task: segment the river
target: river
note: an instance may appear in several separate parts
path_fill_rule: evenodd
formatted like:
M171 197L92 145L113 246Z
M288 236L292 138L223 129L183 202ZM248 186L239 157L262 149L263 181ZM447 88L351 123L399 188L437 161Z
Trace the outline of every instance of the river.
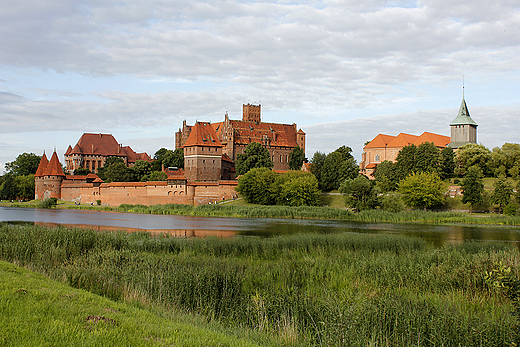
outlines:
M520 242L520 227L496 226L480 226L404 223L374 223L334 220L299 220L295 219L249 218L195 217L190 216L158 215L77 210L17 208L0 206L0 222L26 222L41 225L62 225L78 227L85 227L101 230L112 230L145 231L153 233L165 233L178 236L235 236L239 235L269 237L280 234L354 232L361 233L393 233L419 237L434 245L439 247L445 244L462 242L466 240L516 242Z

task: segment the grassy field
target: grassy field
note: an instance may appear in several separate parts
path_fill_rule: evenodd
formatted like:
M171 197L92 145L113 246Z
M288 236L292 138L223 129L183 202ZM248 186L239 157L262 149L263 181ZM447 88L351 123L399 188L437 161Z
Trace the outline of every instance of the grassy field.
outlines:
M56 312L63 304L42 307L43 316L33 319L40 324L56 324L56 331L66 330L89 335L87 316L105 316L119 323L112 327L109 320L99 324L100 329L121 329L132 325L114 311L127 312L129 306L146 310L155 307L172 312L185 312L224 327L240 338L260 344L269 344L276 339L286 346L506 346L519 342L514 330L517 323L511 300L485 281L485 274L501 263L511 269L510 276L519 279L520 255L517 249L504 244L469 243L437 249L430 248L423 240L392 235L342 233L325 235L305 234L269 238L240 237L227 239L208 238L194 239L151 236L145 233L131 234L98 232L87 230L4 225L0 225L0 259L35 270L67 285L106 297L114 302L104 301L91 309L91 302L79 302L79 308L64 306L69 311L79 311L64 318L70 325L62 325ZM10 303L18 296L48 292L50 284L36 290L25 283L11 286L12 278L3 283L8 295L1 305L5 313L15 310ZM233 345L228 334L193 329L215 344L203 342L199 345ZM135 329L136 340L161 339L165 333L147 331L149 323L143 318L142 330ZM77 292L60 283L58 293L51 301ZM21 309L21 317L40 314L29 311L28 307ZM21 328L20 334L30 334L30 328ZM27 277L24 271L17 277ZM92 324L95 331L99 325Z
M262 344L210 328L204 320L184 317L180 319L163 309L145 309L106 298L52 280L39 274L0 260L0 345L5 346L170 346L258 346Z

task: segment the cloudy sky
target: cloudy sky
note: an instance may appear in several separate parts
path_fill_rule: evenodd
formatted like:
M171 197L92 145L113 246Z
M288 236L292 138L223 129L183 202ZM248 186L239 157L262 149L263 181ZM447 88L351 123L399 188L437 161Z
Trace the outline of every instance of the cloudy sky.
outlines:
M185 119L192 125L196 120L221 121L227 110L232 119L240 119L242 103L262 103L262 120L270 122L297 123L307 134L307 157L318 150L327 153L342 145L350 146L359 161L364 143L380 133L395 135L404 132L420 135L424 130L449 135L449 122L455 118L462 98L463 75L465 82L465 97L472 117L479 125L479 142L490 148L509 142L520 142L520 106L519 93L520 71L520 0L428 0L424 1L334 0L327 1L153 0L141 1L79 0L0 0L0 167L23 152L50 153L55 147L61 156L69 144L73 146L84 132L112 133L121 144L152 154L161 147L173 148L174 133Z

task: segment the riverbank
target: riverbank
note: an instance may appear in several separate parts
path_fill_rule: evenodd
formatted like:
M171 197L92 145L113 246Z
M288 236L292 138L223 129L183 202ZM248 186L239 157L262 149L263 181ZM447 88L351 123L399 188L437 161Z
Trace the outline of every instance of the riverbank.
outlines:
M509 244L473 242L436 249L420 239L391 235L345 233L331 234L302 234L268 238L194 238L154 237L145 233L134 234L108 233L76 229L2 225L0 229L0 259L33 269L65 284L101 295L119 304L132 304L144 309L155 306L175 312L182 311L222 325L231 331L245 329L245 336L263 335L264 341L276 337L286 346L446 345L453 346L509 345L519 342L515 330L517 323L513 305L501 291L486 282L486 274L501 266L508 268L508 276L518 280L520 253ZM83 315L102 315L117 321L119 314L78 308ZM9 291L10 295L38 294L42 298L51 288L35 290L21 287L29 293ZM98 308L126 309L103 302ZM200 345L226 345L216 335L214 342ZM142 338L163 338L147 331ZM70 319L74 324L81 319L80 315ZM105 331L115 329L101 323ZM65 290L60 295L71 294Z
M520 217L500 215L492 213L468 213L445 211L431 211L415 210L399 212L390 212L379 210L367 210L356 213L345 209L330 207L316 207L304 206L300 207L280 206L269 206L255 205L243 203L239 204L231 203L204 205L195 206L174 204L149 206L124 204L117 207L89 205L76 205L70 202L59 201L56 208L69 209L155 214L196 216L207 217L267 218L345 220L369 222L384 222L399 223L403 222L464 224L481 225L504 225L515 226L520 225ZM38 208L38 201L33 200L29 202L15 203L0 203L0 206Z

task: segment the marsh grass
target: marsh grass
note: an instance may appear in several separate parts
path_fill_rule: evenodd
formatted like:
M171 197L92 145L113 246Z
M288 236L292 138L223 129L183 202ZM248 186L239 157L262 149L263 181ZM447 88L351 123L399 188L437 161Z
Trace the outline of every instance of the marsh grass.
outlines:
M497 292L489 289L483 280L485 272L501 261L513 267L513 274L518 277L520 258L517 250L505 244L468 243L437 249L430 248L423 240L393 235L358 234L353 233L288 235L266 239L253 237L185 239L166 236L153 237L145 233L130 234L97 232L88 230L26 226L0 225L0 258L39 271L73 286L122 302L132 303L142 307L157 305L204 316L209 321L218 321L230 327L238 326L283 339L287 345L359 346L376 345L408 346L413 345L438 345L455 346L506 345L510 342L515 319L511 314L511 304Z

